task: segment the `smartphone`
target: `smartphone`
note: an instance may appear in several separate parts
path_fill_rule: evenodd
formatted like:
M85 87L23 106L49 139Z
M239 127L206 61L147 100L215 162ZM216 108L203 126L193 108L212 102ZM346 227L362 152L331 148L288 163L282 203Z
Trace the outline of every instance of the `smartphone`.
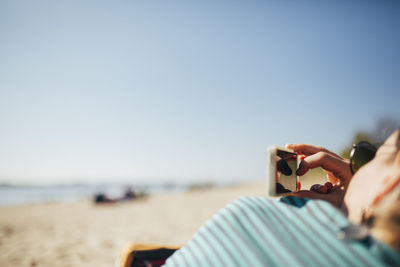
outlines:
M300 190L300 186L299 177L295 174L298 167L298 155L293 151L289 149L276 146L269 146L267 152L268 153L267 160L267 192L269 196L281 196L291 192L295 192Z

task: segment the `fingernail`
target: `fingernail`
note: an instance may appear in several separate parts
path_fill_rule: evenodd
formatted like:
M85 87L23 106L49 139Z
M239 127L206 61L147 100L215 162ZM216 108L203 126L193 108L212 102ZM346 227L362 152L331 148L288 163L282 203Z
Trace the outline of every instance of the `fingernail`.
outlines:
M318 189L322 186L319 184L315 184L310 187L310 191L318 192Z

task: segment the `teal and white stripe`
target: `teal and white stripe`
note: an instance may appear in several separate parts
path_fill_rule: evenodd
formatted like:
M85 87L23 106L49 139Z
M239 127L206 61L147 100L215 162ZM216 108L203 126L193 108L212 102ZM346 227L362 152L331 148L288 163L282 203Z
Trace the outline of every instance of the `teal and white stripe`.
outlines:
M324 201L287 197L280 199L269 199L262 197L243 197L229 204L212 217L193 237L187 244L167 260L166 266L263 266L400 266L400 256L390 248L370 237L365 240L342 240L336 237L342 228L350 224L346 217L337 209Z

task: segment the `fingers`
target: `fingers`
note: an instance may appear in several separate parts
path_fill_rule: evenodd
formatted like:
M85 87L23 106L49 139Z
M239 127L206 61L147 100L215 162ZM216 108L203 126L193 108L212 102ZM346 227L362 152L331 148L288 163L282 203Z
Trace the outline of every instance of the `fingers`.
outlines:
M299 159L302 160L296 173L300 176L304 175L309 170L314 168L321 167L327 172L329 181L334 184L338 184L343 183L345 184L349 182L352 176L349 166L349 162L336 154L322 147L305 144L298 143L296 144L288 144L285 146L300 155ZM303 158L301 156L307 156Z
M307 155L307 156L315 154L319 152L323 152L337 156L336 154L322 147L305 144L301 144L300 143L296 144L287 144L286 147L290 149L291 149L298 154Z
M293 196L300 197L304 198L319 199L327 201L336 206L339 207L342 205L345 191L341 188L337 186L335 188L335 186L330 189L328 193L320 193L312 191L306 190L299 191L297 192L293 192L287 195Z
M304 175L309 170L314 168L321 167L325 170L332 173L336 177L343 181L346 181L351 178L352 175L347 161L341 158L339 158L329 153L323 152L317 152L317 153L309 156L303 159L300 164L296 174L300 176Z
M324 185L318 184L314 184L316 185L311 186L310 191L313 191L318 193L325 194L329 193L333 187L332 183L328 182L327 181Z

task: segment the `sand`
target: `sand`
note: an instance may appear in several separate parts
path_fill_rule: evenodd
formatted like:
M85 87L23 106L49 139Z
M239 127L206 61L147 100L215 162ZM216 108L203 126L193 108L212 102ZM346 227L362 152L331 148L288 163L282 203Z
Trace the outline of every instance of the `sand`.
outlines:
M265 184L253 184L248 185L189 192L174 193L153 195L147 199L110 205L94 205L91 201L86 200L70 203L49 203L4 207L0 207L0 266L41 266L45 267L64 266L117 266L122 252L130 243L141 243L179 245L184 244L207 219L213 214L229 202L241 196L258 195L265 195Z

